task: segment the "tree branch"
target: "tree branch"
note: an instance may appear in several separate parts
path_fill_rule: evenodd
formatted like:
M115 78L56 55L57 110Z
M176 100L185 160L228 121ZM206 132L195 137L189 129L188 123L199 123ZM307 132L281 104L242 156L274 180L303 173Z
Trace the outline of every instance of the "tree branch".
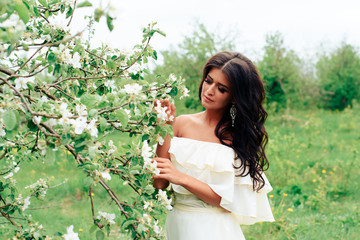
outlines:
M12 225L19 227L19 225L14 222L10 217L10 216L6 214L6 213L1 210L0 211L1 215L6 218L6 219L12 223Z
M74 3L74 5L72 13L69 21L67 25L68 28L73 18L73 14L74 14L76 8L77 0L75 0Z
M9 76L14 74L12 71L5 68L1 66L0 67L0 72L2 72L8 75L9 75Z

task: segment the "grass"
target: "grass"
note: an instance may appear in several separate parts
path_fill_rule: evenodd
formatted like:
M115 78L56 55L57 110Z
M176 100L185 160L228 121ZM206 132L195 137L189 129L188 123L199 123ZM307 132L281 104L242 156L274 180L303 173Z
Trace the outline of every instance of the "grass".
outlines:
M276 222L270 223L259 223L249 226L242 226L245 236L247 240L258 239L276 240L287 239L308 240L319 239L356 239L360 234L360 213L358 205L360 197L359 185L360 181L360 159L359 155L360 143L360 116L357 109L347 109L342 112L333 112L322 110L311 110L307 111L289 110L283 113L270 114L267 124L269 139L267 150L270 167L266 174L273 187L273 191L269 193L269 197ZM29 162L23 165L17 177L20 187L31 184L41 177L49 176L54 179L54 183L58 183L67 178L67 182L54 189L49 189L46 201L32 201L29 212L44 225L50 235L58 231L64 233L67 226L74 225L74 230L79 233L80 239L95 239L94 234L89 233L92 224L90 203L86 188L83 187L84 175L81 170L77 168L74 159L64 151L58 151L54 165L33 162ZM94 189L94 199L97 204L95 212L99 210L104 211L111 208L111 202L105 191L99 189ZM113 178L112 185L121 198L128 199L132 192L122 185L122 180ZM118 223L113 229L108 239L121 239L120 226ZM115 141L122 141L115 135L110 137ZM121 212L115 212L119 221Z

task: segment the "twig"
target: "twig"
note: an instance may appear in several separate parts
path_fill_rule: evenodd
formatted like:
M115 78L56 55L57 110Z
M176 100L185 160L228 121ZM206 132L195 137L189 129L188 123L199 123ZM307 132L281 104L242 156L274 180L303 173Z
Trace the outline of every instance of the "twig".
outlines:
M101 230L104 226L105 225L98 223L100 222L96 221L95 215L94 212L94 208L92 196L92 189L93 188L89 187L89 195L91 203L92 217L95 225L96 224Z
M77 0L75 0L74 3L74 5L72 13L69 21L67 25L68 28L73 18L74 10L75 12Z
M107 59L103 58L104 57L98 56L98 55L91 52L85 49L86 52L98 58L107 62Z
M4 156L5 158L5 156L7 153L7 151L6 151L0 156L0 161Z
M12 219L11 219L9 215L8 215L4 212L1 210L0 211L1 215L6 218L6 219L12 223L12 225L19 227L18 226Z
M45 45L43 45L38 49L37 49L33 55L25 62L20 66L21 67L17 69L14 73L15 74L17 74L19 71L20 70L35 56ZM12 74L9 78L13 77Z
M13 75L14 73L12 71L5 68L1 66L0 67L0 72L2 72L8 75Z
M15 88L12 84L5 79L2 79L2 81L6 83L12 90L18 94L23 101L27 110L31 113L29 114L33 114L33 113L30 107L27 103L22 93Z
M86 77L69 77L53 83L51 84L47 84L48 87L55 87L56 85L68 80L83 80L98 79L107 78L110 76L106 76L102 75L102 76Z
M40 65L41 67L41 63L37 63L39 64L36 64L33 68L29 70L29 74L39 67Z
M75 98L63 91L60 87L55 85L54 88L61 92L61 93L74 100L75 100Z
M50 23L48 19L42 14L39 12L39 15L47 21L47 23Z

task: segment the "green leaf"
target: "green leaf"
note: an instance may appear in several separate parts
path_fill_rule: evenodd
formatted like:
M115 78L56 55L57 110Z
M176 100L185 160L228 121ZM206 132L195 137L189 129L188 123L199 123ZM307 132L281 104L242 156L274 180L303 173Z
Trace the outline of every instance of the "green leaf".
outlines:
M65 6L66 5L62 4L61 3L60 8L61 13L64 13L66 9L65 10Z
M101 8L97 8L94 13L94 18L96 22L99 22L100 19L104 13L104 12Z
M16 48L15 45L9 45L9 47L7 49L7 56L11 56L10 55L15 49Z
M142 137L142 142L149 139L149 134L144 134Z
M176 96L178 91L177 87L173 87L175 88L172 88L170 92L169 91L169 95L172 97L175 97Z
M64 146L65 145L69 143L71 139L71 135L69 134L65 134L61 136L61 142Z
M87 7L91 7L93 5L88 1L84 1L82 2L78 4L77 3L77 8Z
M80 102L85 105L88 106L94 106L96 103L96 97L92 95L87 94L83 94L80 99Z
M16 127L18 123L17 121L16 112L13 110L9 110L11 111L7 111L3 114L3 118L6 130L12 131L10 130L12 130Z
M124 110L120 109L119 109L115 111L115 114L117 118L120 122L123 128L124 127L128 124L129 119L128 115Z
M93 178L88 176L88 178L87 176L84 180L84 183L83 183L85 187L90 187L94 181L94 179ZM97 226L95 225L94 225L95 227Z
M107 15L106 19L107 25L109 30L112 31L114 27L112 22L113 20L113 18L108 15Z
M101 117L100 118L100 131L104 131L107 127L107 122L105 118Z
M152 53L153 58L156 60L157 60L157 52L154 50Z
M26 6L22 1L17 1L14 7L18 14L20 18L25 24L29 21L30 17L29 9Z
M52 52L48 55L48 59L47 57L49 63L52 64L56 63L56 55Z
M73 10L70 6L66 14L66 18L68 18L72 15L73 11Z
M48 8L48 5L46 0L38 0L44 7Z
M136 221L135 219L130 217L130 218L127 219L122 222L121 227L122 229L126 229L129 225L136 222Z
M97 225L93 225L89 230L90 233L96 232L94 231L98 229Z
M146 192L149 196L150 195L155 192L155 188L151 185L147 185L144 190L145 190L145 194Z
M156 31L155 29L156 32L165 37L166 37L166 34L162 31L157 29Z
M38 11L37 7L34 6L33 9L33 11L36 17L39 17L40 15Z
M100 229L99 231L96 232L96 240L103 240L105 237L104 231L103 233Z

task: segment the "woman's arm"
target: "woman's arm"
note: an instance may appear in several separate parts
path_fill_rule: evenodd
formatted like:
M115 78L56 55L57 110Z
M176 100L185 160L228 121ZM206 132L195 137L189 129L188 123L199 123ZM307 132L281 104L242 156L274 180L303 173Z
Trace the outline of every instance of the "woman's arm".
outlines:
M164 140L164 141L163 145L158 144L157 146L156 153L157 156L163 158L170 159L170 155L168 151L170 147L170 143L171 139L169 135L167 134ZM169 181L165 179L155 179L154 177L153 186L158 189L162 189L166 188L169 184Z
M181 172L175 168L169 159L165 158L161 158L157 157L159 158L154 158L157 162L158 169L160 170L160 175L154 175L152 179L159 180L165 180L172 183L182 186L205 202L216 207L220 207L221 198L218 194L213 191L209 185L201 181L186 174Z

